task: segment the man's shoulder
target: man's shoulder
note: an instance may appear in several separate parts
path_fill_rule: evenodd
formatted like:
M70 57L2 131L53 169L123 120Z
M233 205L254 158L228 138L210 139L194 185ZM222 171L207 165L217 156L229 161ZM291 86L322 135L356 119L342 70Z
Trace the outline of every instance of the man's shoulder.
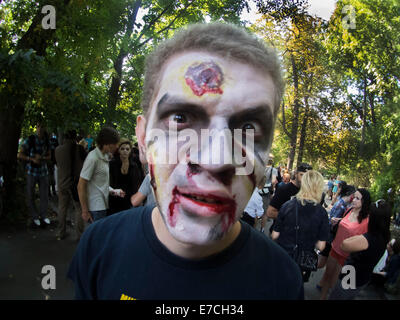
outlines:
M144 207L134 207L124 211L117 213L94 222L86 229L82 238L83 242L92 242L109 247L113 243L118 242L127 235L133 234L135 233L135 229L140 228L140 224L142 216L147 213L148 209Z
M70 142L66 141L66 142L60 145L59 145L55 148L55 152L58 153L60 153L68 151L72 146L72 144Z
M277 192L282 193L286 192L291 188L290 184L292 183L287 183L283 185L282 185Z
M284 249L261 232L251 228L248 247L247 250L250 254L256 255L256 257L248 257L258 262L252 267L259 270L264 275L264 279L268 279L269 283L274 285L276 292L280 292L279 296L286 296L286 293L294 299L301 298L302 282L301 274L297 265Z
M87 154L85 161L86 165L94 164L96 162L100 159L96 151L96 149L95 149L91 151Z
M147 211L145 207L141 206L142 207L133 207L127 210L116 213L99 220L92 224L94 226L98 225L98 228L103 227L108 227L110 228L127 223L138 222L143 214Z
M299 190L294 184L290 182L278 188L275 193L274 197L276 196L277 198L284 197L289 197L295 195L298 191Z
M258 257L258 261L266 263L270 266L272 266L270 261L274 261L274 266L287 264L290 266L291 264L295 265L292 260L285 251L278 244L273 241L263 233L253 228L250 228L250 232L249 241L248 245L254 247L257 251L256 250Z

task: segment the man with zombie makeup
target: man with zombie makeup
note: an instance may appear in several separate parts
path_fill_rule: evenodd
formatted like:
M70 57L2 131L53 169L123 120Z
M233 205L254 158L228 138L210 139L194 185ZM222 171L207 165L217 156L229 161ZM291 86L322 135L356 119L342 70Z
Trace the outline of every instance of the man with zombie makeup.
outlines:
M275 121L283 89L281 74L276 54L259 40L238 27L226 24L213 23L192 25L176 33L173 38L164 42L147 58L142 103L144 114L138 117L136 130L141 156L149 165L150 180L157 207L137 207L99 221L90 226L84 234L71 264L68 275L75 283L76 299L216 299L304 299L301 275L297 266L282 249L262 234L239 220L255 187L261 184L272 140Z

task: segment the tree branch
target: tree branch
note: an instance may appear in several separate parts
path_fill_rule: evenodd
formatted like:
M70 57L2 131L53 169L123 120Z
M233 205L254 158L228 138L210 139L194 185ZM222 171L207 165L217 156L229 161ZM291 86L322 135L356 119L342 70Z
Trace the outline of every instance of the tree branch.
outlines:
M162 12L151 21L149 22L151 23L147 24L145 28L143 28L137 39L136 38L135 43L138 43L145 33L147 31L165 14L172 6L175 3L171 2L171 4L165 8L164 9ZM140 48L140 45L139 46Z
M282 111L282 120L280 120L284 133L290 138L291 138L291 134L289 132L286 127L285 111L285 107L283 102L281 107Z
M157 32L155 35L159 34L170 28L179 17L183 15L181 14L186 11L193 3L194 2L190 2L183 8L167 26ZM148 42L154 38L154 36L147 39L138 45L136 48L140 48L141 47Z

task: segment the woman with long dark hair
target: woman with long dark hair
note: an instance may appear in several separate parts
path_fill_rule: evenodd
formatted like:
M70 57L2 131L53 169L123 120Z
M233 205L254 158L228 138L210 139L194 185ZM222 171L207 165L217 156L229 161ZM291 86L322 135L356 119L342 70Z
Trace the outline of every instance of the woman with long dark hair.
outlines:
M351 253L344 265L349 265L354 267L356 277L352 287L349 286L343 289L342 280L337 281L336 285L328 299L335 300L353 300L361 290L368 285L372 275L373 269L385 251L386 245L390 239L390 225L391 209L390 205L383 200L379 200L372 204L370 210L368 226L368 231L362 235L358 235L345 239L341 245L341 249L346 252Z
M119 145L113 160L110 163L110 186L114 189L118 190L119 189L123 191L122 194L111 193L109 200L109 215L115 213L126 210L132 207L130 200L131 196L137 192L141 184L143 178L142 177L141 172L134 161L132 155L132 143L126 139L122 139Z
M342 250L341 245L344 240L348 238L366 233L368 229L368 219L370 208L371 200L369 192L365 188L360 188L354 193L354 197L351 206L351 210L347 211L347 212L340 221L335 238L332 242L332 247L327 262L325 272L321 280L319 285L321 288L321 294L320 299L324 300L327 298L329 291L335 284L344 265L349 253Z

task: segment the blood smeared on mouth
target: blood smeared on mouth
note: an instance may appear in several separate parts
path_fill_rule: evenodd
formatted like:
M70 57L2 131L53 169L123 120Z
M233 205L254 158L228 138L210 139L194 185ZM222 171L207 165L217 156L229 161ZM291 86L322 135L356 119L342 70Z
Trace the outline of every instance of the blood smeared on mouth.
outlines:
M178 214L179 216L178 204L189 210L195 210L192 212L204 217L210 217L216 215L223 215L221 219L221 228L223 232L226 232L235 221L235 216L237 205L235 200L213 194L206 193L202 192L198 193L198 192L183 193L179 191L177 186L175 186L172 191L172 198L168 208L168 222L171 227L175 227L177 222ZM187 178L190 183L195 185L193 180L193 176L202 172L199 166L192 164L188 166L187 173Z
M193 65L189 67L185 74L185 80L187 84L192 90L195 95L200 96L206 93L213 93L222 94L223 92L220 87L223 81L223 75L222 71L219 66L214 63L215 62L209 61L211 62L205 62L198 64Z

